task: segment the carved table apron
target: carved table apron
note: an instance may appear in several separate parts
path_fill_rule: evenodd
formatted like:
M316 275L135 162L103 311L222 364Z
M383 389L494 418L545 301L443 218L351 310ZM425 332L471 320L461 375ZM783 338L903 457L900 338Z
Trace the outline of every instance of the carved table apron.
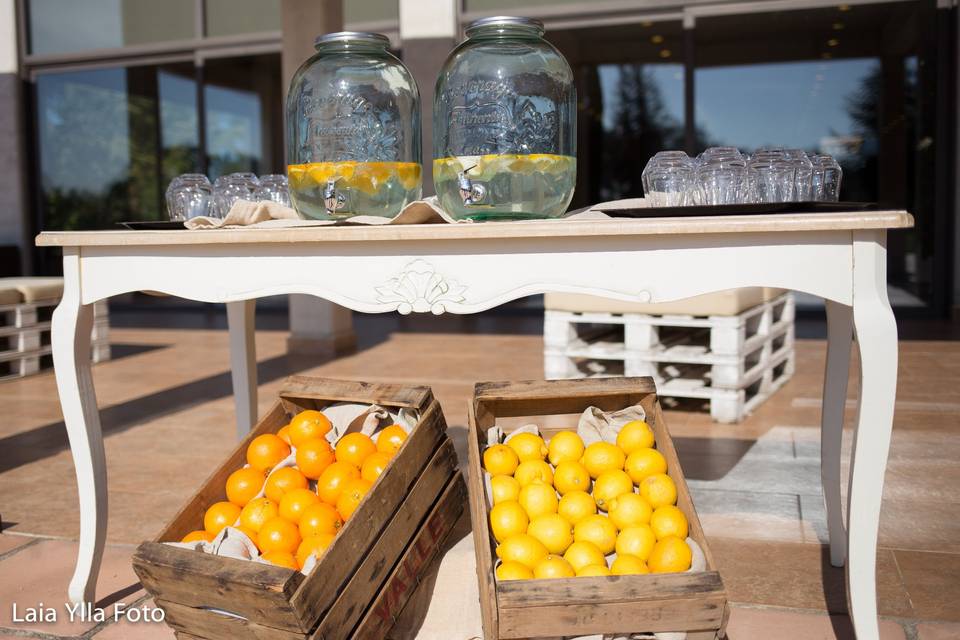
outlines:
M362 313L476 313L520 297L552 291L586 293L624 300L659 303L739 287L767 286L802 291L827 300L828 348L822 420L822 475L833 565L846 566L851 618L859 639L878 639L875 575L875 555L883 479L890 439L896 387L897 351L896 327L886 293L886 229L912 226L912 217L902 210L798 215L635 220L561 221L483 224L149 232L46 232L37 237L38 246L63 246L65 291L53 318L52 343L58 388L78 478L81 520L79 556L68 594L73 601L92 601L106 534L107 500L105 456L89 358L93 303L114 295L141 290L156 291L198 301L227 303L231 338L231 358L239 432L244 433L256 419L256 375L253 333L254 300L263 296L298 293L318 296ZM841 510L841 439L848 367L854 332L860 347L860 396L851 461L846 523Z

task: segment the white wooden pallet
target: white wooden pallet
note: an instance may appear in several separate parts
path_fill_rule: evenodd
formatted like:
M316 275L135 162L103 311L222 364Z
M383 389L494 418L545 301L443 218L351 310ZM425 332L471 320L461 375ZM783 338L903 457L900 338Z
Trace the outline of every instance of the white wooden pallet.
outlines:
M742 420L792 377L795 369L795 355L792 348L783 350L770 360L766 367L750 371L750 383L739 389L723 388L712 386L708 374L704 375L667 363L654 377L657 382L658 395L665 398L687 398L708 400L712 420L723 423L735 423ZM625 375L624 363L616 361L603 361L577 360L567 359L547 363L546 377L550 379L563 378L611 377Z
M653 353L670 348L677 341L676 333L667 336L666 328L700 329L710 353L738 356L749 351L770 336L794 323L795 305L792 293L786 293L778 297L750 308L735 316L704 316L604 313L586 313L552 310L545 310L544 337L545 348L552 351L579 351L591 350L595 352L581 357L600 357L627 352ZM688 332L680 340L688 340L698 332Z
M667 316L663 315L583 313L547 311L544 359L546 378L569 378L624 375L631 376L651 376L656 380L659 394L664 397L705 399L710 402L711 417L720 422L738 422L792 376L794 369L794 306L792 294L786 294L733 316Z
M0 305L0 376L0 380L19 378L40 371L43 358L51 354L50 339L51 315L59 300L54 299L27 303ZM105 300L94 304L94 322L91 334L91 358L94 363L110 360L109 327L108 307Z

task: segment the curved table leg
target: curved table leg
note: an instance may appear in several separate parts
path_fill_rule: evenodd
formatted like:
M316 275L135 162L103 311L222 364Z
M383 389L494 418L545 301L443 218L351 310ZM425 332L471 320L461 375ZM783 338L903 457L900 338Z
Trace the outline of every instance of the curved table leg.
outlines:
M856 427L852 448L848 500L848 548L847 581L850 614L857 640L875 640L879 638L876 591L876 555L883 484L891 438L897 379L897 326L886 294L886 260L885 235L883 231L855 231L854 236L854 272L853 317L860 358L860 394Z
M238 439L245 437L257 420L257 366L255 342L255 309L256 299L226 303L227 311L230 345L231 370L237 426Z
M846 560L846 532L843 518L841 494L841 462L843 423L848 381L853 330L853 310L850 306L826 300L828 335L828 345L823 393L821 443L821 474L829 536L831 564L836 567L842 567Z
M105 455L100 422L91 373L91 333L93 321L93 305L82 305L80 294L80 273L79 256L75 250L65 249L64 262L64 291L62 299L52 317L51 340L56 379L65 423L75 467L78 487L80 514L80 532L77 564L68 591L69 599L74 602L94 602L96 584L105 542L107 522L107 484Z

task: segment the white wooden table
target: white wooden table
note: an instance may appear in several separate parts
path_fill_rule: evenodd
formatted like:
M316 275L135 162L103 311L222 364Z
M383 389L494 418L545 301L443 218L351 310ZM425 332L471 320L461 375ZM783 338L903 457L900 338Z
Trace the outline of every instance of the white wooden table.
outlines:
M57 383L78 480L81 521L79 556L68 594L73 601L92 601L107 529L107 478L100 421L90 369L90 331L95 301L132 291L151 290L198 301L227 303L232 349L232 366L239 430L245 432L256 418L256 374L253 332L254 301L261 296L298 293L315 295L360 312L476 313L520 297L552 291L586 293L626 300L661 302L739 287L767 286L806 292L826 299L829 338L822 418L822 476L833 566L846 566L851 618L859 640L878 640L875 563L883 480L891 435L897 376L897 330L886 292L886 229L911 227L914 219L903 210L820 214L636 220L568 221L372 227L338 227L258 230L46 232L37 237L37 246L61 246L64 253L65 294L53 317L52 341ZM846 524L841 507L841 439L849 360L854 332L860 347L860 393L850 471Z

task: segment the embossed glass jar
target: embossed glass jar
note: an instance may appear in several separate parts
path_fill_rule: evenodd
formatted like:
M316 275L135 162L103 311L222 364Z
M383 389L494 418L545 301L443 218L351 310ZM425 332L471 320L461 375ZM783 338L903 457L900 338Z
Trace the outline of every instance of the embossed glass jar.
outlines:
M545 29L538 20L512 17L494 17L477 20L466 28L467 39L451 52L438 79L434 103L433 142L434 146L433 179L442 207L458 219L511 219L557 217L563 214L572 199L576 178L576 97L572 71L561 53L542 38Z
M360 215L394 217L405 205L421 197L421 150L419 94L415 81L406 67L388 51L389 39L381 34L356 32L339 32L320 36L315 43L317 52L302 65L292 79L286 106L287 146L289 190L293 206L302 216L319 219L337 219Z

